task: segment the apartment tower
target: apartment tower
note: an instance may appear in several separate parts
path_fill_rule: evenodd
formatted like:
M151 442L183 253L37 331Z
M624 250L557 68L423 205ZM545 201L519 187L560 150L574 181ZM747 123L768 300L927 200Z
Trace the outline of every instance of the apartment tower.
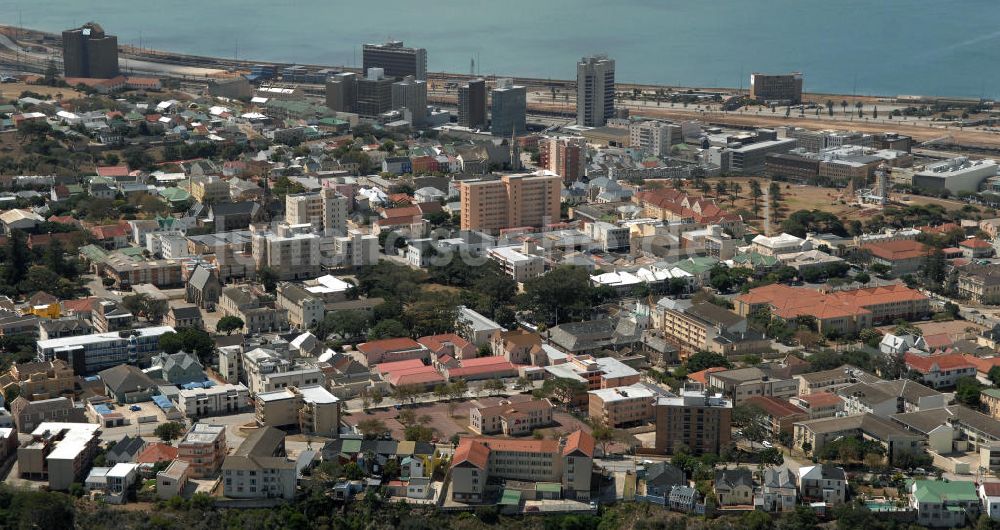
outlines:
M583 57L577 64L577 124L590 127L600 127L605 125L608 119L614 117L615 75L615 61L605 56Z

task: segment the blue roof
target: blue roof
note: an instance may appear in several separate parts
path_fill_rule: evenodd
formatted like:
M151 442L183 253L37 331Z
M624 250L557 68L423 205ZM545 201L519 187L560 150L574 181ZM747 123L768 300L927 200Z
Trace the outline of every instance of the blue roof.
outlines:
M212 381L207 380L200 382L191 382L181 385L180 384L181 388L191 390L189 389L206 388L210 388L216 384Z
M152 399L157 406L162 409L166 410L175 408L173 403L168 397L161 395L157 395L152 397Z
M102 415L107 414L112 412L112 409L108 406L104 404L98 404L93 407L95 411L97 413Z

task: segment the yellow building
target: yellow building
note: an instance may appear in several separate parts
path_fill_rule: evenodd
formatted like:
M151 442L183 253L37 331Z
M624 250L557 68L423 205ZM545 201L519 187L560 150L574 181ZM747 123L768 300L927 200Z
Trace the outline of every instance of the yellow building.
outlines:
M542 227L559 222L561 217L560 209L562 181L560 176L549 171L544 170L529 174L507 175L497 180L481 180L463 181L460 188L461 196L461 230L473 230L494 233L506 228L527 227Z

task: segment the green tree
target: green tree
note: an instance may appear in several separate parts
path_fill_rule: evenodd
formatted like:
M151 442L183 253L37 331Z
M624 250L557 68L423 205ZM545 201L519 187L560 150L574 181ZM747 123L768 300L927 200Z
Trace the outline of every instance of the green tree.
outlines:
M409 332L401 322L392 319L388 319L377 323L368 331L368 339L375 340L387 338L395 338L408 336Z
M539 321L553 324L582 319L589 316L595 305L603 302L606 295L598 291L591 285L589 272L582 267L566 266L559 266L547 274L529 279L525 284L525 291L517 303L524 309L531 310Z
M232 332L242 329L245 325L245 322L237 316L229 315L221 318L216 325L216 331L220 333L226 333L227 336L232 334Z
M386 424L383 421L376 418L368 418L357 423L356 428L360 434L369 439L375 438L388 431Z
M961 377L956 382L956 388L955 397L957 401L974 409L979 407L980 403L980 393L985 386L974 377Z
M168 442L176 439L180 437L184 430L184 425L177 422L167 422L158 425L154 430L154 434L162 440Z
M262 267L257 270L257 279L263 286L267 292L274 292L276 288L279 276L276 271L269 267Z
M728 359L723 355L702 350L691 355L687 360L685 364L688 373L698 372L713 367L721 367L728 368L732 366Z
M484 389L487 390L490 395L495 395L500 393L504 391L505 387L504 383L499 379L495 378L488 381L484 384Z

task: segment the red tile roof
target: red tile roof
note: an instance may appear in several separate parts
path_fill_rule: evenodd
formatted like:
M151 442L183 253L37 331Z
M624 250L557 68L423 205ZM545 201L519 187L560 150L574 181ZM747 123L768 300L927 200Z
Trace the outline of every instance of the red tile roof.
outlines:
M776 418L783 418L795 415L806 414L805 410L782 399L769 396L753 396L743 401L748 405L757 406L770 416Z
M101 166L97 167L97 175L105 177L124 177L129 175L129 168L125 165L118 165L116 166Z
M828 392L819 392L810 394L797 396L796 398L808 404L811 408L835 406L843 402L843 400L839 395Z
M870 288L826 293L807 288L796 288L781 284L773 284L749 290L750 292L735 298L740 302L751 305L768 304L773 307L772 314L788 319L803 315L810 315L820 319L844 317L870 313L868 307L898 302L925 300L926 296L901 284Z
M976 366L965 359L963 355L955 353L949 354L925 356L909 353L905 353L905 359L906 365L911 369L924 374L931 372L935 366L941 371L961 369L964 368L976 368Z
M411 338L393 338L389 339L384 339L358 344L357 349L363 353L367 354L374 353L383 353L393 351L409 350L414 349L418 349L422 346Z
M468 355L475 355L476 351L475 346L465 339L453 333L419 337L417 341L439 356L443 353L450 353L448 346L449 344L453 346L456 353L461 352L463 356Z
M991 497L1000 497L1000 482L992 481L987 481L982 483L982 485L985 495Z
M458 465L464 463L468 463L480 469L486 470L488 463L490 450L483 444L468 437L461 439L454 455L452 466Z
M919 242L912 240L897 240L884 242L870 243L862 246L862 249L868 250L873 256L889 261L900 261L918 258L926 256L929 252L929 247Z
M593 457L594 454L595 440L593 436L580 430L568 435L562 454L567 456L578 451L589 457Z
M140 464L147 463L154 464L160 462L168 462L176 459L178 455L178 448L159 442L155 442L147 445L145 449L137 455L136 462Z
M964 354L963 358L970 363L975 366L978 372L985 375L994 367L1000 366L1000 357L981 358L968 354Z
M722 367L712 367L707 369L686 375L688 379L694 382L702 383L703 385L707 385L707 381L708 375L715 372L727 370Z
M978 249L988 249L992 247L990 243L981 239L973 237L965 240L959 243L959 246L967 248Z

